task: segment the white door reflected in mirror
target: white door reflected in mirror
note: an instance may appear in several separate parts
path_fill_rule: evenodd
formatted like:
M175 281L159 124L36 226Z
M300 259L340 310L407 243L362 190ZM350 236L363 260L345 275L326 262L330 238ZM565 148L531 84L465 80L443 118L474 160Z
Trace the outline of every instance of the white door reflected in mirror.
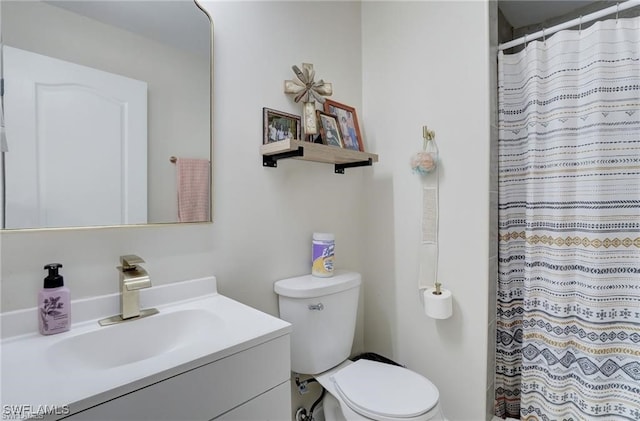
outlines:
M5 95L6 113L6 132L9 139L20 141L10 142L10 159L6 160L5 176L6 194L6 228L30 228L101 225L141 224L147 221L147 83L12 47L4 47L4 76L22 89L9 89Z

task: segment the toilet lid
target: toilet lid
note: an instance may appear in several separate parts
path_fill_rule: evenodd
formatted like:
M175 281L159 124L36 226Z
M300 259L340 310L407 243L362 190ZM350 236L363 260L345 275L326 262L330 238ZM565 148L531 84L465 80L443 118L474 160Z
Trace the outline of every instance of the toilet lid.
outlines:
M332 379L340 396L350 408L362 415L373 418L379 417L394 418L409 418L418 416L427 412L437 405L439 398L438 389L426 378L414 372L402 367L366 360L358 360L334 374Z

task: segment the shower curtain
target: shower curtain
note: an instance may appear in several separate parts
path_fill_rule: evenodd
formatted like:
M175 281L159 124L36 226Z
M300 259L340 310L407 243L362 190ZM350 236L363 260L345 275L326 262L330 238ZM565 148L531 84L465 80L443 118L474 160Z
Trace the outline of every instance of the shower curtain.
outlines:
M499 54L499 259L496 368L496 415L529 420L640 420L640 18L599 21L587 29L560 32L543 41L530 42L519 54Z

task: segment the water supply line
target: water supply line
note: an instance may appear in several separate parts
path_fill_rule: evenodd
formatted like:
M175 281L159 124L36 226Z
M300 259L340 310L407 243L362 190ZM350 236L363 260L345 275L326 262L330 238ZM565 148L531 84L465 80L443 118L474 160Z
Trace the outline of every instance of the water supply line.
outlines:
M322 401L326 393L326 389L321 385L322 390L320 395L313 403L308 411L303 407L298 408L295 415L295 421L314 421L314 412L316 408ZM300 380L299 376L295 376L295 381L298 391L301 395L308 392L307 387L309 383L315 382L320 384L315 378L311 378L303 381Z

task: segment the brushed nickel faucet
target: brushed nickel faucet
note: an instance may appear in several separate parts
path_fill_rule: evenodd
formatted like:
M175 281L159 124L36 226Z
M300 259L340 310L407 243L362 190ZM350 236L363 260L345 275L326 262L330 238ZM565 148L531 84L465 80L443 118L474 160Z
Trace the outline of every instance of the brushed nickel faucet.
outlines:
M158 313L156 308L140 310L139 299L139 290L151 287L151 280L146 270L138 265L145 261L137 255L124 255L120 257L121 266L117 267L119 274L120 302L120 306L121 314L98 321L100 325L104 326L145 317Z

